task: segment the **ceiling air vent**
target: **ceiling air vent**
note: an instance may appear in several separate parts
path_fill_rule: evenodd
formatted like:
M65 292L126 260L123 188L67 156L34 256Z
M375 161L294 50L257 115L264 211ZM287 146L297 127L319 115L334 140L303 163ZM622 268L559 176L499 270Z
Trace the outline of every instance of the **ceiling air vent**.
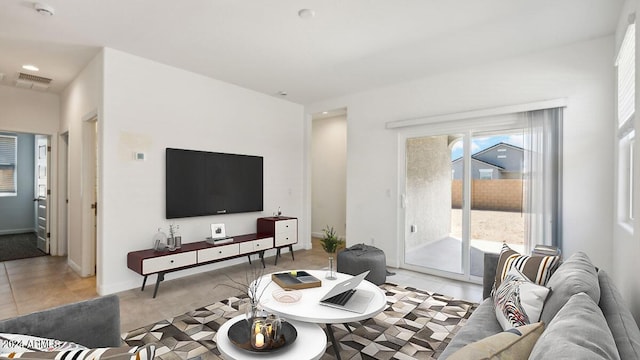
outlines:
M53 80L51 79L39 76L23 73L19 73L19 75L18 79L23 80L30 81L41 84L45 84L48 85Z
M20 72L17 80L16 81L16 86L21 88L25 88L44 91L48 89L52 79L34 75L23 73Z

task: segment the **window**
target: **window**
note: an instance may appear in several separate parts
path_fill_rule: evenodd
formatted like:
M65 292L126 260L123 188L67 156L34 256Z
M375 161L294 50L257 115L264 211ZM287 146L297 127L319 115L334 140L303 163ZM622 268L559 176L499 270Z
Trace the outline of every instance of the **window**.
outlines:
M480 175L479 179L490 180L493 178L493 169L479 169Z
M627 225L632 230L633 223L634 171L633 153L634 149L635 131L634 121L635 113L635 24L630 24L627 29L616 60L617 74L617 105L618 145L618 218L619 222Z
M17 136L0 135L0 196L14 196L17 194L16 183L17 147Z

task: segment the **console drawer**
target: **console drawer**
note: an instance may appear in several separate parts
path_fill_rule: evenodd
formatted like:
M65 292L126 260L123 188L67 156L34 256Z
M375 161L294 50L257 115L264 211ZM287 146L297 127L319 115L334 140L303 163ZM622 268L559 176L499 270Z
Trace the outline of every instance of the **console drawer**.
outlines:
M186 253L181 253L157 257L145 259L142 262L142 271L143 275L155 273L168 270L182 267L196 264L196 252L184 252Z
M220 246L199 250L198 251L198 263L202 263L206 262L225 258L235 256L240 254L238 244L231 244L229 245Z
M254 252L273 248L273 237L266 238L250 241L240 243L240 252L241 254Z

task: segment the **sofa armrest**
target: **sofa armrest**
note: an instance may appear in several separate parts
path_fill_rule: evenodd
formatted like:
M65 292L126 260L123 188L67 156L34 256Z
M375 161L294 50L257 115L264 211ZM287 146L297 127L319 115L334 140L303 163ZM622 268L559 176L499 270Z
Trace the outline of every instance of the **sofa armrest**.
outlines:
M484 260L483 283L483 300L491 296L491 293L495 279L497 266L500 254L496 253L484 253Z
M73 342L90 348L101 347L112 347L121 345L120 330L120 321L119 298L115 295L109 295L49 309L0 321L0 333L11 333L28 335Z

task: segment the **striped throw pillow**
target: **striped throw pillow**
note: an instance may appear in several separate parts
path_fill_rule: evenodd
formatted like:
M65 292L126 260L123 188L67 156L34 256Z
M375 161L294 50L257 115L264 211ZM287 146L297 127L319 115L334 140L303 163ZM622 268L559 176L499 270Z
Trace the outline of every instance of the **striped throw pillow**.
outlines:
M42 359L71 360L153 360L156 348L156 344L149 344L142 346L108 348L82 349L51 352L17 352L0 354L0 359Z
M526 277L534 283L540 285L545 286L551 276L557 267L560 261L560 256L534 256L520 255L517 251L513 250L505 243L502 247L496 270L496 275L493 288L493 293L498 288L503 280L512 268L516 268Z

